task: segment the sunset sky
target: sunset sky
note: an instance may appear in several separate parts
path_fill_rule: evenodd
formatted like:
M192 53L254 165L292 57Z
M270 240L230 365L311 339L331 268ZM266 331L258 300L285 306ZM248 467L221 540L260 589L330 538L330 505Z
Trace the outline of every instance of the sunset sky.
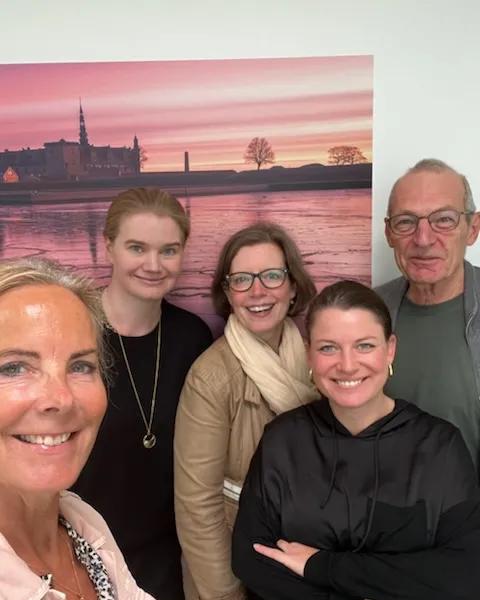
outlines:
M268 138L276 156L275 165L291 166L328 161L327 149L334 145L345 144L358 146L369 160L371 159L373 94L373 57L369 56L315 58L234 60L0 65L0 149L41 148L45 142L59 140L78 141L78 110L81 97L90 144L131 147L135 133L148 156L144 171L182 171L184 150L189 152L191 170L218 169L252 169L256 166L244 163L243 155L249 141L255 136Z

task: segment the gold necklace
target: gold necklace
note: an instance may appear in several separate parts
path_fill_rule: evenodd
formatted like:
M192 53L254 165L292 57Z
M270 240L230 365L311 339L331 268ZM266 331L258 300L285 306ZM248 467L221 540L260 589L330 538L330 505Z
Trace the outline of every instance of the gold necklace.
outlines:
M151 431L153 420L155 407L158 382L160 357L161 337L161 321L159 321L158 326L157 344L155 370L153 391L152 395L149 419L148 422L142 405L140 399L134 380L123 342L122 336L117 332L118 337L123 356L133 391L146 429L146 433L143 437L143 446L147 449L153 448L156 443L156 436Z
M67 586L63 585L67 590L72 592L76 594L79 600L86 600L83 595L83 594L76 570L75 565L75 560L74 556L71 542L67 531L67 537L65 541L68 547L71 561L72 568L76 585L78 591L76 592Z
M36 567L30 563L28 563L35 571L42 571L47 570L47 574L41 575L44 579L46 577L49 584L52 588L59 587L63 588L68 592L73 594L80 600L87 600L83 594L76 570L75 565L75 561L72 548L68 534L66 531L67 538L65 538L65 542L68 547L69 555L76 586L76 590L59 580L56 576L54 577L49 567L42 561L43 565L41 568Z

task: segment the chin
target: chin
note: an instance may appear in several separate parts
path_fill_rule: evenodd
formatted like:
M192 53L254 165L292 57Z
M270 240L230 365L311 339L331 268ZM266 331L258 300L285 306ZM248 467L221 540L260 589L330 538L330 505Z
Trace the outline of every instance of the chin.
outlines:
M162 300L164 296L170 292L173 287L166 287L162 286L157 288L143 288L139 290L138 289L133 291L132 294L136 297L143 300Z
M38 472L28 482L28 479L23 481L22 487L26 492L33 493L42 493L54 495L70 488L75 483L81 473L78 469L72 470L64 471L61 472L54 471L48 472Z

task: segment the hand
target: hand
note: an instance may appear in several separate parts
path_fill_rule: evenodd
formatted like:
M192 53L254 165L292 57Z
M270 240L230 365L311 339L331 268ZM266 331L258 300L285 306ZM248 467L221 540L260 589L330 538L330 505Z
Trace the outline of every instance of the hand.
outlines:
M306 563L311 556L317 553L319 549L295 542L288 542L281 539L277 541L277 548L273 548L257 543L253 544L254 549L261 554L266 556L280 563L298 575L303 577Z

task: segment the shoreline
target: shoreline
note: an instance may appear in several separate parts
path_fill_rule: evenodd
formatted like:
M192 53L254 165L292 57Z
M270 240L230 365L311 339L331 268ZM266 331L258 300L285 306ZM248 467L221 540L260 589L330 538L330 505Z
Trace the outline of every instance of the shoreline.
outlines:
M371 181L298 181L296 182L286 182L254 184L187 186L162 186L162 189L182 199L192 197L232 195L248 193L259 193L316 190L322 191L348 189L371 189ZM13 192L0 189L0 206L22 205L92 203L110 201L121 192L129 188L129 186L113 186L106 189L102 187L93 188L89 190L83 189L72 190L72 188L43 190L25 190Z

